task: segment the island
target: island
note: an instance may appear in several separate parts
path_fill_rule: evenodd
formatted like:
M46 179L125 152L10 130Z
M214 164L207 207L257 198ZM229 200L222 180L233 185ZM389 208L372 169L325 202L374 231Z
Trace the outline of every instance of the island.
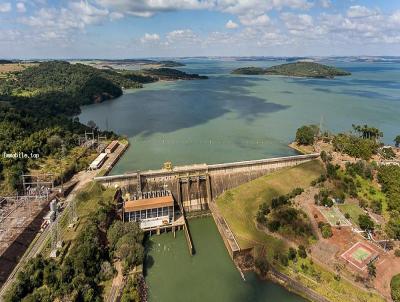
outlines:
M301 62L296 62L278 65L267 68L255 67L245 67L236 69L232 71L232 74L247 75L277 75L293 77L325 78L333 78L337 76L346 76L352 74L344 70L338 68L317 63L313 62Z
M150 76L155 78L159 80L189 80L204 79L208 79L208 77L206 76L202 76L198 74L190 74L176 69L166 68L154 68L150 69L146 69L142 71L142 74L146 76Z

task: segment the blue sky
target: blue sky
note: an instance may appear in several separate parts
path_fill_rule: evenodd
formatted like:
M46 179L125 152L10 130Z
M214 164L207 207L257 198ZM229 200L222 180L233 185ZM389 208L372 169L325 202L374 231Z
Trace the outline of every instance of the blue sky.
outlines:
M400 0L394 0L193 0L51 0L0 0L0 58L113 58L203 56L248 56L252 55L275 56L301 56L358 55L400 55Z

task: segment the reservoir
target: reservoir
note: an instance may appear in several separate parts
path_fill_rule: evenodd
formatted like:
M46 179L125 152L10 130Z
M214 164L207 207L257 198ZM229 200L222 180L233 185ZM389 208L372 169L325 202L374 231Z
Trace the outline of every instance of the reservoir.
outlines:
M132 145L111 172L117 174L139 170L160 168L165 161L171 161L174 165L196 163L219 163L281 156L294 155L294 151L287 147L294 137L297 128L305 124L321 124L323 129L334 131L350 131L352 124L366 124L377 127L385 133L384 142L391 145L395 136L400 134L400 64L392 62L383 63L332 61L322 63L340 67L351 72L351 76L332 79L303 79L297 78L229 75L234 68L249 66L260 66L265 67L285 62L190 59L183 61L187 65L180 70L209 76L209 80L166 82L150 84L141 89L127 91L120 98L99 104L83 107L79 119L84 123L92 120L102 129L108 129L127 136ZM209 301L227 302L258 301L305 301L273 283L259 281L254 274L247 274L245 283L229 257L212 218L190 220L190 226L196 250L195 256L189 256L183 232L178 232L175 240L171 233L152 237L146 279L150 288L150 302Z
M150 242L150 249L146 280L149 287L149 302L202 302L206 301L219 302L305 302L305 300L287 291L283 288L271 282L259 280L253 272L245 275L246 281L243 281L239 273L228 254L212 218L208 217L189 220L190 227L196 250L194 257L189 255L186 240L182 231L177 232L177 236L174 240L172 233L166 233L159 236L152 236Z
M309 79L278 77L230 75L230 71L236 68L246 66L268 66L285 62L256 61L208 60L191 59L183 61L187 65L180 70L209 76L208 80L164 82L147 85L142 89L127 91L120 98L94 105L83 107L79 118L84 123L92 119L102 129L108 129L127 136L132 144L125 155L111 173L118 174L130 171L160 168L165 161L172 161L173 165L196 163L217 163L265 158L276 156L295 155L287 145L294 137L296 129L305 124L322 124L323 130L340 131L350 131L353 124L366 124L377 127L383 131L385 143L392 144L394 137L400 133L400 63L381 63L332 61L322 63L335 65L351 72L352 76L340 77L333 79Z

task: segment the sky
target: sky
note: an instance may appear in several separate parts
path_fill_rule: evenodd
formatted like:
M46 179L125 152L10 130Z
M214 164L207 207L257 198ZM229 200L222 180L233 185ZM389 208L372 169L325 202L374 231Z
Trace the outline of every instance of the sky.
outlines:
M40 59L51 58L133 58L156 57L212 56L295 56L400 55L400 0L83 0L20 0L14 1L0 0L0 58Z

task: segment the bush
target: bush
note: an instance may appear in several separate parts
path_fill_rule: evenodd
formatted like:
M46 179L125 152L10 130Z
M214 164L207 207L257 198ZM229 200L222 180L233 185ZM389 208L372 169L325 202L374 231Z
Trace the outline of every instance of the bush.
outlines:
M370 205L371 208L373 212L377 214L381 214L382 212L382 204L380 200L373 200Z
M279 257L280 263L285 266L288 266L288 257L286 255L282 254L280 254Z
M321 229L321 233L324 239L329 238L333 236L332 230L330 225L328 224L324 224Z
M302 245L301 244L298 248L298 253L299 257L303 258L303 259L307 257L307 253L304 246Z
M400 257L400 249L396 249L394 253L396 257Z
M391 295L394 302L400 302L400 274L398 274L393 277L391 281Z
M288 253L288 259L290 260L294 260L296 258L297 254L296 250L294 248L290 247Z
M358 220L360 228L365 231L371 231L373 230L375 226L374 227L374 222L373 222L368 214L363 214L358 217Z

